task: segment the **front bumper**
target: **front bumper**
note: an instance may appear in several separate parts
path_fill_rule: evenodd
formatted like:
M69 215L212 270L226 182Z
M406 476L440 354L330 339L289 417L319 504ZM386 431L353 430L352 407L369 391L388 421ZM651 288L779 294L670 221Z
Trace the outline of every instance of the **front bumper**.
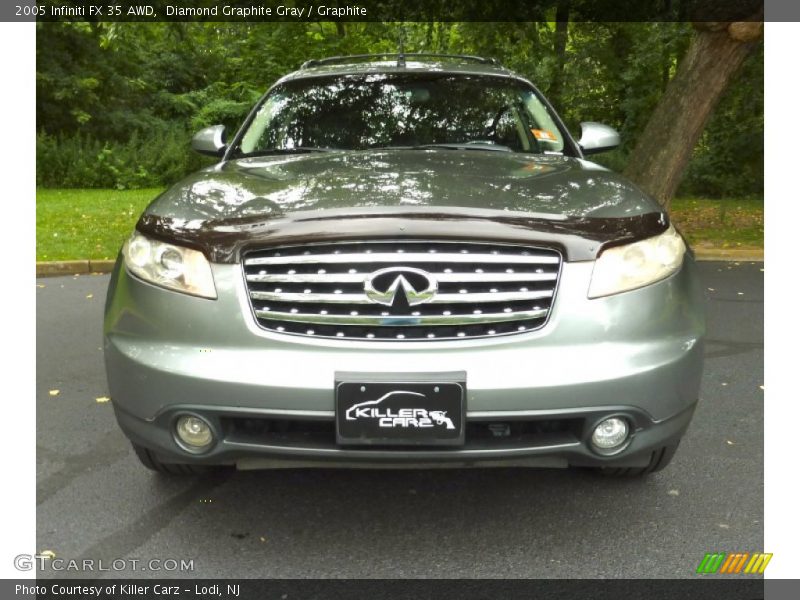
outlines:
M538 331L502 338L408 343L309 339L270 333L258 328L251 314L239 266L213 264L219 299L207 300L164 290L138 280L118 265L112 277L106 309L105 352L110 391L120 426L133 441L156 452L166 462L236 464L241 468L288 466L455 466L498 465L561 466L574 465L645 466L653 450L678 440L687 427L696 403L702 368L704 326L702 299L694 277L694 263L688 256L681 271L660 283L616 296L592 300L586 298L593 262L565 263L550 321ZM332 431L335 371L388 373L467 371L467 444L458 448L416 449L351 449L336 446ZM173 441L172 426L180 411L200 413L212 423L221 442L202 457L186 453ZM624 415L634 426L634 435L627 449L611 458L595 454L586 443L594 423L612 414ZM518 434L503 436L485 435L489 423L509 423Z

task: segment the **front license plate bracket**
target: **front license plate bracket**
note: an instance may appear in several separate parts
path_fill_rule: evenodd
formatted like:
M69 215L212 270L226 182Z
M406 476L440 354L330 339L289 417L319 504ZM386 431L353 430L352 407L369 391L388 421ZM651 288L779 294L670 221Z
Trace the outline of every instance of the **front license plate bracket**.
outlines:
M381 373L337 372L335 376L335 412L337 445L395 446L455 446L464 444L466 420L466 371L426 373Z

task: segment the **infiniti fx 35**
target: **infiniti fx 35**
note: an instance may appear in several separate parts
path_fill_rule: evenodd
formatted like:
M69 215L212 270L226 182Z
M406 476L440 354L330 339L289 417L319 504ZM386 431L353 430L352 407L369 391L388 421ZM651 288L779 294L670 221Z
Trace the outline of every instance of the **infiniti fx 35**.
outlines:
M597 123L583 123L580 141L574 140L550 104L529 81L489 60L471 56L388 55L312 60L273 85L230 139L221 125L197 133L192 147L218 161L178 182L150 203L123 247L111 279L105 313L105 362L117 421L145 466L165 473L193 473L226 464L243 469L320 466L345 467L581 466L616 475L642 475L661 469L671 460L695 410L702 368L704 320L693 255L660 206L628 180L584 158L620 143L615 130Z

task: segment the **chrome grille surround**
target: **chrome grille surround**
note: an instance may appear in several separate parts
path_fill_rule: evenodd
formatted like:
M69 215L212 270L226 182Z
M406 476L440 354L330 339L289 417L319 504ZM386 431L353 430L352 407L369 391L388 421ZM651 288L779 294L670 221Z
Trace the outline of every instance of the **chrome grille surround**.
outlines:
M513 335L540 329L547 320L556 293L562 262L562 255L555 249L501 243L410 239L329 242L289 246L278 246L244 253L242 262L246 287L254 317L261 328L272 332L320 338L383 341L433 341ZM401 274L423 271L436 283L436 292L430 300L411 306L408 301L409 293L402 285L392 306L377 303L369 298L365 290L367 279L389 268L395 268Z

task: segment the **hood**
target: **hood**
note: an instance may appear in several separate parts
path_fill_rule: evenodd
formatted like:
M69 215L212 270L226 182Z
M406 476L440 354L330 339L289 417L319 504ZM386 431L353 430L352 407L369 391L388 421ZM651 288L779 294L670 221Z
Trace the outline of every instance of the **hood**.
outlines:
M545 214L572 217L627 217L660 210L658 206L627 180L591 162L568 157L472 150L462 151L441 149L315 153L241 159L227 162L194 174L166 192L149 207L148 214L171 218L213 220L275 218L298 211L352 208L451 207Z
M434 149L312 153L240 159L225 162L193 174L163 193L148 208L137 226L144 233L197 246L218 262L234 262L248 246L364 237L459 237L542 243L556 246L574 260L594 258L601 245L649 235L666 227L666 218L657 204L624 178L588 161L555 155L529 155L499 151ZM584 242L580 250L575 247L577 238Z

